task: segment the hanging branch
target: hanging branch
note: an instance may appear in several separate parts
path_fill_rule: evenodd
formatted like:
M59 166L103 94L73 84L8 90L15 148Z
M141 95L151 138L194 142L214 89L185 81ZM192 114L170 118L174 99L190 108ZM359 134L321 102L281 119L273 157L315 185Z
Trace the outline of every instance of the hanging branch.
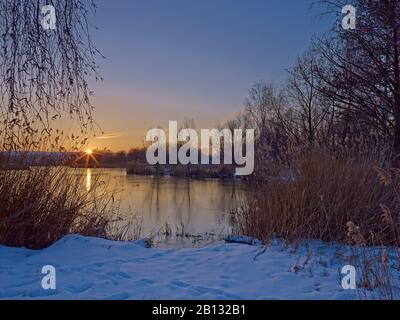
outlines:
M89 20L90 15L95 12L96 7L93 0L0 0L0 144L0 149L7 150L36 149L60 138L52 127L55 121L66 115L77 123L85 135L93 128L93 107L90 101L91 92L88 85L88 77L93 76L96 81L100 79L95 61L99 51L93 46L90 36L90 31L93 27ZM55 29L45 29L42 24L44 16L41 9L46 5L54 6L56 17Z

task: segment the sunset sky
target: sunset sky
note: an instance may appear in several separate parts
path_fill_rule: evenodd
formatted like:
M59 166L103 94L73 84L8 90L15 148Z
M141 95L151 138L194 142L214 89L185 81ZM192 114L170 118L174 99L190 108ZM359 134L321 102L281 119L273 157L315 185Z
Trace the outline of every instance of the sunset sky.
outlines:
M93 33L94 43L107 59L99 60L100 71L105 81L91 85L94 90L93 102L96 108L95 117L106 135L90 140L90 147L109 148L115 151L124 150L140 145L147 130L158 126L167 127L169 120L181 120L187 117L195 118L197 128L207 128L228 119L243 108L243 102L250 87L259 80L272 81L279 84L286 78L286 69L294 63L296 56L302 53L310 43L312 36L327 28L327 22L318 18L316 9L309 9L312 1L302 0L123 0L114 1L97 0L98 10L93 22L99 29Z

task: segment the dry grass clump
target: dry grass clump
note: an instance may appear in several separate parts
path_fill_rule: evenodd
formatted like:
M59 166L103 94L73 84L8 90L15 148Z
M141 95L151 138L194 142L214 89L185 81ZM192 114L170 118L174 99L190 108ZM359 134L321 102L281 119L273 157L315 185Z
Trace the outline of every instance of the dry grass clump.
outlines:
M69 233L75 233L87 236L105 236L109 225L109 218L113 208L113 197L98 191L97 182L93 178L91 190L85 190L85 176L68 167L35 167L28 170L0 170L0 245L39 249L47 247Z
M400 299L400 280L398 270L400 270L400 169L385 170L377 166L373 159L365 157L353 158L346 156L317 152L308 152L294 160L292 170L293 179L270 180L254 185L249 184L246 204L237 214L240 233L255 237L267 243L275 236L295 245L308 240L322 240L329 243L351 245L352 253L349 263L356 266L358 276L357 283L360 299Z
M369 159L352 159L348 157L316 152L310 152L294 161L293 170L295 178L290 180L256 184L256 188L252 188L248 195L247 204L239 213L240 227L245 235L254 236L267 243L274 235L290 242L312 239L322 240L328 242L352 243L362 246L377 244L395 245L399 241L399 198L397 190L393 185L398 183L398 178L394 171L389 173L375 167L373 161Z

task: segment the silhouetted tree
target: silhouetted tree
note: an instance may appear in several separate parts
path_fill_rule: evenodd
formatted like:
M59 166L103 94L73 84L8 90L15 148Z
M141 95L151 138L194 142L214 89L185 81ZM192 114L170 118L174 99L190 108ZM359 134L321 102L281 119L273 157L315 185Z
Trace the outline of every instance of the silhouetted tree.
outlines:
M297 143L302 143L307 144L312 147L316 144L318 136L327 137L325 130L329 131L329 126L325 121L330 120L329 115L328 103L324 99L323 95L319 91L319 80L316 74L317 63L316 58L311 50L297 59L295 66L289 72L289 76L287 88L287 93L289 101L292 107L292 116L287 118L287 124L288 130L295 139Z
M356 8L356 30L344 30L339 23L324 37L315 42L315 47L320 63L316 74L321 82L320 91L329 99L335 101L332 105L340 112L343 122L347 124L343 132L347 140L349 135L357 135L364 138L370 136L373 141L384 141L389 138L391 142L391 150L394 156L400 155L400 0L368 0L351 1ZM338 1L335 5L330 1L321 1L329 7L335 6L336 10L342 5L350 3Z
M261 160L273 159L276 160L282 160L287 146L287 136L284 124L282 120L282 115L286 114L287 103L284 91L278 90L271 84L267 84L263 82L259 82L250 89L248 97L245 101L248 125L256 130L257 136L257 157Z
M59 134L52 130L52 123L66 113L68 117L77 119L79 125L83 133L87 132L93 123L92 113L93 109L89 98L91 93L88 87L88 78L91 74L98 78L95 58L98 53L91 42L89 16L95 5L91 0L29 0L0 0L0 31L1 39L0 62L0 127L1 149L6 150L12 150L36 148L49 142L51 136L54 142ZM53 5L57 19L54 30L45 30L42 25L43 15L42 8L46 5Z

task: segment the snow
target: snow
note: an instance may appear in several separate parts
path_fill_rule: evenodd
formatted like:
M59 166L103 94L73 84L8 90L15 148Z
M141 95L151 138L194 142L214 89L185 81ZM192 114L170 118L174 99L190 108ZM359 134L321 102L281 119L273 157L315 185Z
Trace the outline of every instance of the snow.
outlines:
M114 242L101 239L70 235L44 250L34 251L22 248L0 247L0 298L5 299L163 299L167 300L180 299L345 299L354 298L354 294L341 288L339 270L344 264L339 261L333 262L334 248L321 245L301 248L296 252L291 252L276 242L267 247L222 242L201 248L168 249L146 248L143 242ZM56 269L56 290L44 290L40 284L44 276L41 272L43 265L53 265Z

